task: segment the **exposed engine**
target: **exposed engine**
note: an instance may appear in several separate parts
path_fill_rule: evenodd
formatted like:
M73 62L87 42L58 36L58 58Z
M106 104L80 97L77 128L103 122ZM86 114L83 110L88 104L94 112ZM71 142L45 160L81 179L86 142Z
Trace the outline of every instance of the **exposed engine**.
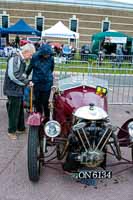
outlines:
M113 132L113 128L109 121L107 113L102 109L91 104L92 105L88 106L81 107L73 114L75 119L72 131L69 136L69 149L68 153L67 162L72 161L81 165L83 165L91 168L96 167L100 165L104 162L106 151L106 147L109 140L112 136Z

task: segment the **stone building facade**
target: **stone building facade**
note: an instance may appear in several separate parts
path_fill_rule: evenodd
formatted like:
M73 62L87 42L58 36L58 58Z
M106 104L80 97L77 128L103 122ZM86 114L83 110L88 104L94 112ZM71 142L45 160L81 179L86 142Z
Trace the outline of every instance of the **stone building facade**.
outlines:
M110 29L111 27L111 29L123 32L129 35L129 36L133 36L133 6L129 9L130 8L126 9L120 8L119 9L115 8L99 6L83 5L78 4L78 5L71 4L55 3L49 3L46 1L26 1L28 2L22 1L5 1L1 0L0 3L0 19L3 14L8 15L9 17L9 26L14 24L15 23L21 18L25 20L29 25L35 28L35 20L36 16L43 16L44 18L44 29L45 29L49 28L60 20L67 26L69 27L69 23L70 17L71 19L74 14L78 20L78 31L80 34L79 46L83 45L85 43L89 43L91 42L91 38L94 33L101 31L101 26L102 22L106 17L111 23ZM60 41L60 39L55 38L54 41ZM62 39L62 43L67 41ZM0 22L1 24L1 19Z

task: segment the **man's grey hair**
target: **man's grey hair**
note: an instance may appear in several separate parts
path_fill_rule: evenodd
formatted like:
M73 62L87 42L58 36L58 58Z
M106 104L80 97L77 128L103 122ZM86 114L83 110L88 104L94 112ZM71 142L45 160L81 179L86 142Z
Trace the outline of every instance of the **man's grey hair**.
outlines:
M28 52L26 51L33 53L35 53L36 49L35 51L35 46L32 44L29 43L21 47L21 52L23 53L24 52Z

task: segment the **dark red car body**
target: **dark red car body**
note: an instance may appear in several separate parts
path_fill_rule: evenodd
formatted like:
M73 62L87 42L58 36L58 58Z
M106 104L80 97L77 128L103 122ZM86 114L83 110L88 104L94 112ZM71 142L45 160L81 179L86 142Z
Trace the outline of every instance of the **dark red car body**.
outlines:
M72 113L78 108L82 106L87 106L92 103L97 106L102 108L107 112L108 112L107 97L105 96L102 97L96 94L96 89L91 87L86 86L86 87L81 86L75 88L69 89L65 91L58 96L58 94L55 98L54 103L54 109L55 107L54 114L54 119L55 119L61 124L62 128L62 133L66 135L70 132L71 127L72 123Z

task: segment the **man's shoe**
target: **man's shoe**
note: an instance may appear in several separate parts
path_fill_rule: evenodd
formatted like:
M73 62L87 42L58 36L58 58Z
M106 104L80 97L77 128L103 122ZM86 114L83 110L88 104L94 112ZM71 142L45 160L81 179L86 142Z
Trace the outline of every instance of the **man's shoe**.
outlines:
M17 138L16 133L8 133L8 137L13 140L16 140Z

